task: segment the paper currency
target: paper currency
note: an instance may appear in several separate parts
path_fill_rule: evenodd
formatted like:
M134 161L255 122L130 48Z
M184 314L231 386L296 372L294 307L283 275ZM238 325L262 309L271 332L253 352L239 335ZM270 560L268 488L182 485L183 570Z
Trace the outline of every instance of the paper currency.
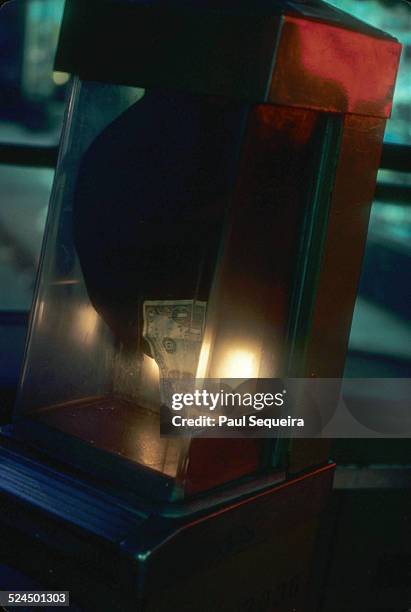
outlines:
M160 370L160 391L162 403L168 404L172 392L186 392L194 382L199 359L204 330L207 303L202 301L188 300L152 301L148 300L143 303L143 336L149 345L153 356Z

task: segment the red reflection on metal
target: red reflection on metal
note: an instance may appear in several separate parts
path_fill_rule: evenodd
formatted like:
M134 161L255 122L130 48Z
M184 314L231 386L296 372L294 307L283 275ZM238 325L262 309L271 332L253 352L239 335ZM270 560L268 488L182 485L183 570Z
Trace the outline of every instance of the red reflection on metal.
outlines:
M321 109L334 112L365 114L388 117L391 111L393 88L401 50L401 46L394 40L377 38L317 21L285 16L269 97L270 102Z
M317 292L312 315L311 340L306 356L306 376L326 377L340 377L344 367L352 316L354 309L366 240L369 216L373 199L385 125L385 119L348 115L344 121L344 133L341 142L330 211L328 221L328 225L321 266L318 271Z
M258 468L260 457L260 450L257 439L206 439L198 438L192 441L189 456L189 463L185 488L188 495L195 494L255 472ZM298 483L302 483L324 473L328 473L331 481L335 468L335 463L331 462L326 465L314 468L309 472L293 478L254 495L252 499L256 500L268 496L273 490L280 491ZM232 507L241 505L250 501L249 497L246 501L236 502ZM222 511L216 511L207 518L217 516Z
M261 441L257 439L207 439L197 438L192 440L189 452L185 489L188 495L197 493L256 472L260 466Z
M270 487L251 496L233 503L205 516L191 522L187 527L202 523L223 515L228 511L241 508L256 502L268 502L273 494L277 494L277 500L281 495L284 500L293 500L293 511L301 512L301 508L304 507L303 499L305 496L306 502L305 510L319 509L323 506L326 496L331 491L336 465L333 461L326 465L312 470L300 476ZM286 506L279 503L276 509ZM257 504L257 512L262 512ZM298 493L302 491L300 499Z

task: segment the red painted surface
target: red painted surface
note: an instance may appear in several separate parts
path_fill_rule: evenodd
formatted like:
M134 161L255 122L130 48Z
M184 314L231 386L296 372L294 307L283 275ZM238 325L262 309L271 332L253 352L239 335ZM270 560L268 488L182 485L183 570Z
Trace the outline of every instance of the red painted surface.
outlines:
M388 117L391 111L393 90L402 46L394 40L374 38L364 34L344 29L318 21L304 19L291 16L285 16L268 100L274 103L320 109L333 112L352 113Z
M261 441L257 439L206 439L198 438L191 441L189 453L185 487L187 495L194 494L242 477L248 474L256 473L259 469L261 449Z

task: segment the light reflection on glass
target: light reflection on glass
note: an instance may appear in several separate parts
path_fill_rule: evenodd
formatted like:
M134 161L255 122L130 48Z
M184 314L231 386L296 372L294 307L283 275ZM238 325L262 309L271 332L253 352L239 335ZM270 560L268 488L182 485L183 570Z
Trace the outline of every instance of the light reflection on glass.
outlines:
M39 304L38 311L38 321L39 325L42 321L44 316L45 303L44 300L41 300Z
M141 370L142 377L149 380L150 384L158 385L160 379L160 375L159 368L156 362L153 358L144 355Z
M79 337L81 342L86 344L90 344L93 342L97 329L99 316L93 307L89 305L79 308L76 321L78 329Z
M209 361L211 345L209 341L203 341L198 362L196 377L199 379L205 378L207 375L207 370Z

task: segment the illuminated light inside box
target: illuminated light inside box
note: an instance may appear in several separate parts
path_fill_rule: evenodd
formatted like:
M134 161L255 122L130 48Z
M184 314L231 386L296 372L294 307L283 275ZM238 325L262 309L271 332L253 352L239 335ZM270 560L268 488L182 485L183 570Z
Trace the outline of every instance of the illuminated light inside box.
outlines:
M221 365L218 369L220 373L221 378L256 378L258 374L258 365L256 356L250 351L235 348L227 351L227 354L223 360Z

